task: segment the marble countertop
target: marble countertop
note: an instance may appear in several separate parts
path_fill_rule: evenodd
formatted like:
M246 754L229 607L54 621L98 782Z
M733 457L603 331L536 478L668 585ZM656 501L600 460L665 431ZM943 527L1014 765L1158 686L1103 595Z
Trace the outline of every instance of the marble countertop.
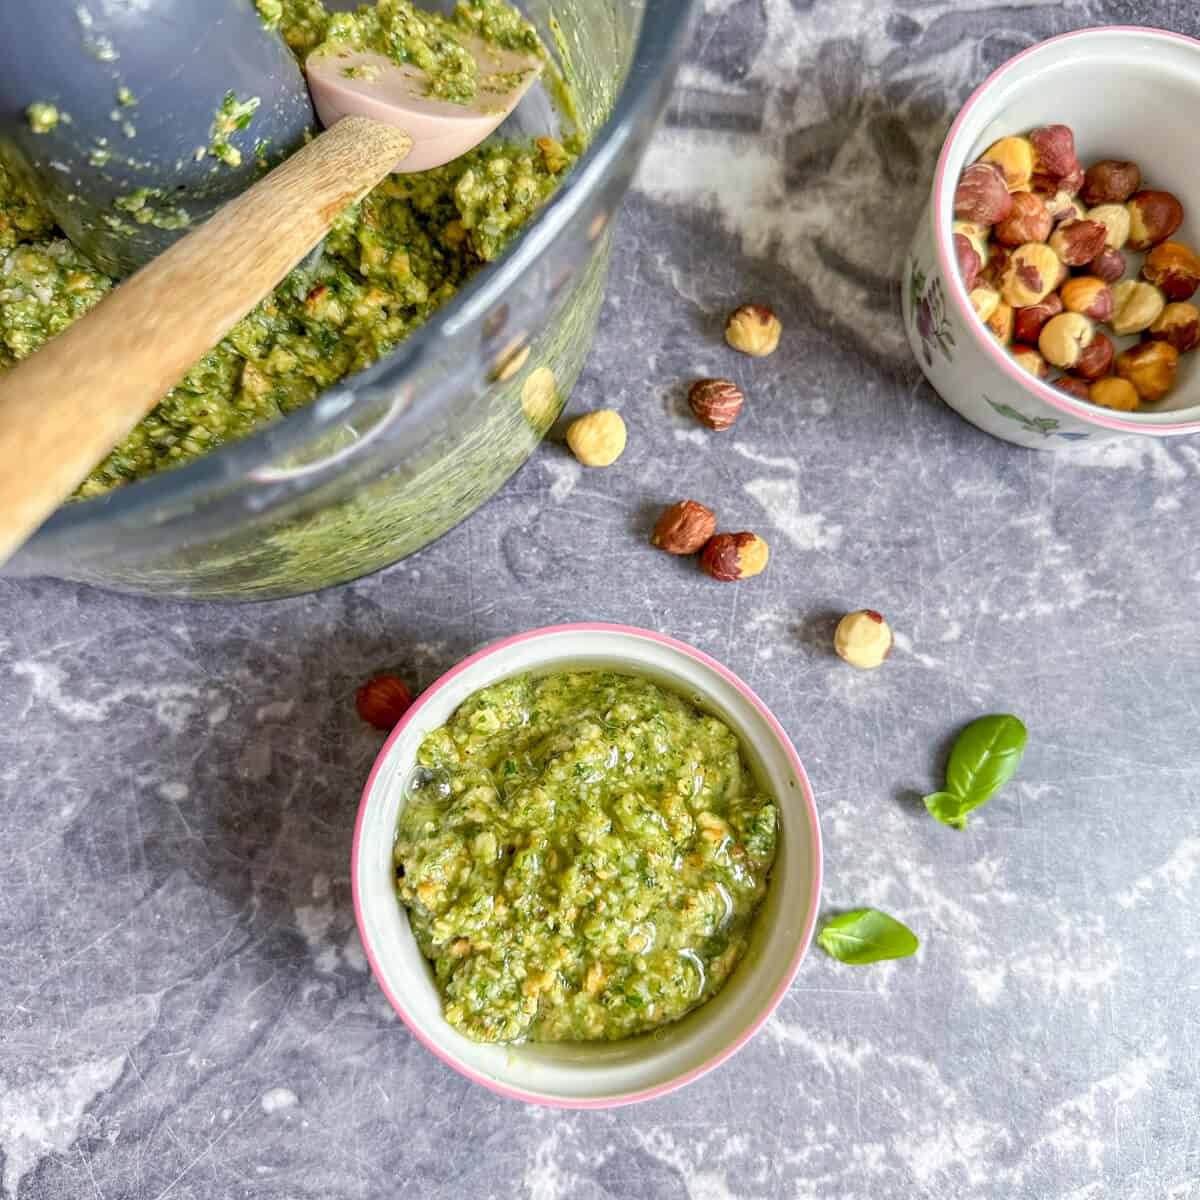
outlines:
M944 1198L1182 1200L1200 1194L1200 759L1200 536L1189 520L1200 483L1200 443L1138 441L1050 457L989 440L940 404L914 368L898 323L897 267L951 112L986 71L1026 44L1071 26L1137 18L1200 33L1195 8L1164 0L1006 4L928 0L710 0L671 111L621 219L603 328L572 407L618 406L630 425L630 451L612 471L583 473L558 445L546 445L494 502L429 550L376 577L326 594L249 608L150 603L52 582L0 582L0 1195L9 1200L354 1200L372 1197L685 1200ZM649 625L691 641L739 671L783 719L812 775L826 834L826 909L878 904L910 923L924 943L915 960L851 969L814 950L769 1026L729 1064L676 1095L628 1110L573 1115L522 1107L470 1085L413 1042L371 979L353 926L347 860L358 791L381 741L353 713L355 685L386 664L423 686L482 641L539 623L591 618ZM1013 710L1028 723L1031 743L1018 779L960 834L932 822L913 795L933 787L947 735L972 716ZM726 527L758 530L774 547L768 573L738 586L717 585L645 544L650 513L682 492L716 502ZM898 649L883 671L858 674L829 653L833 615L865 604L887 613ZM724 310L751 297L773 303L787 326L782 350L762 363L736 358L719 341ZM682 409L682 383L730 371L750 396L738 427L718 440L697 430Z

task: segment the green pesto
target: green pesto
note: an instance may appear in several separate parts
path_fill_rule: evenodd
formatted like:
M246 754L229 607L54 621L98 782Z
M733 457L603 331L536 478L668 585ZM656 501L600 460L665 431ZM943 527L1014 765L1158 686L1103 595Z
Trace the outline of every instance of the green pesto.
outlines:
M492 1042L615 1040L648 1031L679 1018L720 991L746 949L755 912L764 896L777 845L777 806L756 784L729 726L648 680L607 672L576 672L512 678L474 694L420 746L418 778L398 825L394 854L398 892L422 952L431 961L447 1020L473 1040Z
M163 202L165 198L161 188L141 188L126 196L116 198L113 202L114 207L130 216L138 224L149 225L168 230L185 228L192 222L189 214L181 207Z
M65 117L56 106L47 102L33 102L26 110L26 115L33 132L39 134L48 133L55 129Z
M231 167L241 166L242 152L230 141L234 134L248 127L261 103L261 99L257 96L239 100L233 91L229 91L216 111L210 130L210 140L205 152L210 156Z

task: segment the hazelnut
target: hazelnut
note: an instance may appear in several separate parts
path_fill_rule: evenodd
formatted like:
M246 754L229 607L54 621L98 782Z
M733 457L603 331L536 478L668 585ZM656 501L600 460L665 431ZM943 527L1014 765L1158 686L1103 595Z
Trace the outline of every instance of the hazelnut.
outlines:
M1154 247L1146 257L1142 270L1145 279L1162 289L1169 300L1182 301L1190 299L1200 285L1200 259L1185 243L1169 240Z
M1148 336L1153 340L1167 342L1180 354L1187 353L1200 345L1200 309L1190 303L1176 302L1166 305L1161 315L1150 327Z
M726 341L733 348L749 355L759 357L771 354L779 346L782 324L770 308L756 304L747 304L737 308L728 317L725 330Z
M1013 336L1014 310L1012 306L1002 301L985 323L999 342L1006 346L1010 344Z
M1024 370L1038 378L1046 378L1049 368L1044 358L1034 347L1024 344L1017 344L1012 347L1011 354L1013 358Z
M1137 251L1145 251L1171 237L1181 226L1184 214L1182 206L1175 196L1165 191L1143 190L1134 194L1127 204L1131 218L1131 230L1128 244L1130 249Z
M1076 163L1074 169L1058 180L1058 189L1074 196L1078 195L1085 179L1085 172L1082 164Z
M1087 267L1090 274L1102 279L1107 283L1112 284L1120 280L1126 269L1126 263L1124 255L1120 252L1106 247Z
M1144 342L1121 353L1115 363L1117 375L1133 384L1141 401L1154 402L1163 399L1174 386L1179 364L1179 352L1166 340Z
M390 732L414 701L411 693L403 681L393 674L381 674L371 679L356 691L356 709L361 718L378 729Z
M1080 276L1070 279L1062 288L1060 294L1063 305L1067 311L1082 313L1098 321L1107 321L1113 312L1112 292L1104 281L1094 276Z
M1001 302L1000 294L996 289L981 283L970 292L969 298L974 309L980 320L986 323L994 313Z
M1042 328L1050 318L1062 312L1064 308L1062 300L1058 293L1051 293L1037 304L1016 309L1014 315L1014 335L1017 341L1035 345Z
M1084 351L1093 341L1096 331L1093 322L1087 317L1078 313L1065 312L1052 318L1044 326L1039 336L1038 347L1045 359L1050 363L1062 369L1071 369L1076 365Z
M689 390L688 399L689 406L700 423L715 431L723 431L731 427L737 419L744 404L744 394L733 382L722 379L702 379L695 382Z
M955 195L955 217L961 220L989 226L1006 219L1012 207L1012 199L1008 189L1003 169L994 162L977 162L966 168L961 177Z
M1109 376L1093 382L1089 389L1088 399L1093 403L1105 407L1122 411L1135 411L1139 405L1138 393L1130 381L1114 376Z
M1008 218L998 223L993 230L993 238L1001 244L1010 247L1017 247L1027 242L1043 242L1049 237L1053 226L1053 220L1043 200L1032 193L1024 192L1012 195L1012 210Z
M1151 284L1137 280L1124 280L1112 288L1114 310L1109 322L1114 332L1119 335L1138 333L1148 329L1162 314L1166 301L1162 292Z
M964 221L955 221L952 225L952 234L964 236L974 249L983 263L989 261L989 248L990 228L977 223Z
M1140 186L1141 179L1139 167L1134 162L1114 160L1101 160L1087 169L1081 193L1082 201L1089 206L1111 203L1125 203Z
M1060 189L1052 194L1041 196L1054 225L1066 220L1073 219L1084 219L1087 215L1084 207L1074 195Z
M665 510L655 525L651 540L653 545L670 554L685 555L699 552L712 537L716 529L716 517L708 508L692 500L685 500L676 503Z
M1033 148L1033 176L1053 181L1072 176L1080 167L1076 155L1073 131L1066 125L1057 124L1038 128L1029 133L1028 139Z
M1120 250L1125 246L1130 234L1131 220L1128 208L1122 204L1103 204L1088 210L1086 220L1098 222L1105 226L1107 233L1105 246L1115 250Z
M1107 237L1107 228L1099 222L1087 219L1062 222L1049 238L1049 244L1063 264L1070 266L1081 266L1091 261L1105 248Z
M598 410L577 418L569 425L566 435L568 446L579 462L586 466L607 467L618 459L625 449L627 437L625 423L619 414L612 410Z
M1024 307L1038 303L1055 289L1062 264L1053 250L1047 244L1030 242L1012 252L1003 278L1001 291L1005 302L1017 307Z
M1089 400L1090 387L1087 381L1067 375L1063 375L1053 381L1053 387L1080 400Z
M719 532L709 540L701 555L701 567L713 578L720 581L733 581L757 575L766 568L769 556L769 549L766 542L752 533L741 532L733 534Z
M882 665L892 651L894 640L891 629L881 614L873 610L860 610L846 614L840 619L834 634L834 648L839 657L852 666L862 669L875 669Z
M952 236L960 275L967 290L973 289L977 281L983 265L979 255L969 239L964 234L956 233Z
M1007 186L1010 193L1028 190L1032 179L1034 163L1034 149L1032 143L1025 137L1014 136L1001 139L988 148L979 161L996 163L1004 172Z
M1103 332L1097 331L1091 343L1084 348L1079 358L1072 369L1075 374L1088 381L1102 378L1110 373L1115 353L1114 343Z
M1003 275L1007 267L1012 252L1008 248L997 243L993 243L988 248L988 257L985 265L979 275L979 280L997 289L1001 286Z

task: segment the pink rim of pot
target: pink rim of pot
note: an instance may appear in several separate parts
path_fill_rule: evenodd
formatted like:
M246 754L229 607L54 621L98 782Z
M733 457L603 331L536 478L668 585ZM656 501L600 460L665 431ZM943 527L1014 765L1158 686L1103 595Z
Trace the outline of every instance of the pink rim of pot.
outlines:
M1200 432L1200 419L1174 423L1147 423L1112 415L1087 402L1077 400L1024 371L984 329L976 316L957 268L949 223L942 223L939 212L939 200L943 193L952 148L967 117L984 94L1018 63L1048 46L1080 37L1105 33L1144 35L1182 43L1200 50L1200 40L1181 34L1148 27L1111 25L1074 30L1037 43L1002 64L973 92L960 111L945 139L937 164L931 206L935 245L942 275L951 281L950 292L976 342L988 357L1018 384L1039 397L1054 408L1090 423L1117 430L1142 434Z
M813 790L800 759L784 729L762 700L733 672L700 650L668 636L632 626L604 623L580 623L546 627L510 637L476 652L448 671L419 696L392 731L376 759L363 791L353 837L351 872L354 906L359 935L375 978L395 1011L417 1040L437 1058L473 1082L508 1098L548 1107L567 1109L602 1109L632 1104L661 1097L689 1084L720 1065L737 1052L760 1030L786 994L807 952L816 923L822 878L821 835ZM474 1071L429 1040L387 984L366 932L358 883L359 852L368 799L394 742L430 699L463 671L498 652L532 639L567 633L618 633L665 645L686 655L715 672L734 687L760 712L782 747L802 789L813 834L813 876L808 915L797 949L779 988L742 1034L701 1066L676 1079L646 1090L593 1099L571 1100L515 1089Z

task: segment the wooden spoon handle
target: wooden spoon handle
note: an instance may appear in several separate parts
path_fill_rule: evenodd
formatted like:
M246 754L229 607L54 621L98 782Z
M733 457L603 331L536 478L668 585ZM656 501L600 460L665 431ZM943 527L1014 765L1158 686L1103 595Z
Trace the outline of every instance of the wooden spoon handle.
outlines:
M0 563L5 561L180 378L280 281L324 237L336 215L376 185L412 148L408 134L365 117L347 116L110 293L86 315L21 364L0 377Z

